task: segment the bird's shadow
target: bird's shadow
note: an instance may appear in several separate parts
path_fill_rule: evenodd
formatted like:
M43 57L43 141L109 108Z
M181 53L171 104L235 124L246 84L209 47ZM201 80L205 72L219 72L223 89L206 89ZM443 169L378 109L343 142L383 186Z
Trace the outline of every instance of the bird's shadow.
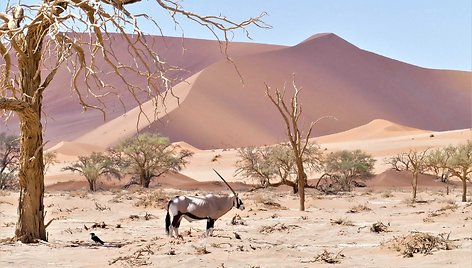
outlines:
M66 246L69 247L79 247L98 248L104 247L109 248L120 248L124 246L125 244L126 243L112 242L108 242L103 245L98 244L94 242L90 242L77 240L76 241L72 241Z

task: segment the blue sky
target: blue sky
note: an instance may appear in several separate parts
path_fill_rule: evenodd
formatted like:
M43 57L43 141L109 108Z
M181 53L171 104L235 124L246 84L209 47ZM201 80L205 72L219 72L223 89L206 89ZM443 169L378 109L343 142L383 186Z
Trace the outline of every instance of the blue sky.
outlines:
M428 68L463 70L472 71L472 0L466 0L353 0L299 0L295 1L277 0L210 0L190 1L182 1L183 6L193 11L203 14L223 14L230 18L238 20L254 16L264 11L269 14L263 19L274 28L268 30L250 29L253 42L289 45L295 45L314 34L322 32L332 32L361 48L389 57ZM185 36L190 37L213 38L197 25L184 24ZM251 41L246 38L242 32L233 39L239 41ZM171 25L169 35L176 35Z
M322 32L332 32L363 49L392 58L427 68L448 69L472 71L472 0L466 0L298 0L294 1L280 0L185 0L180 3L186 8L200 14L222 14L234 20L240 20L257 15L264 11L269 14L263 20L274 28L267 30L262 30L253 27L249 29L252 40L248 40L241 31L234 36L234 41L242 41L288 45L295 45L314 34ZM156 19L166 35L179 36L183 33L176 29L169 15L151 6L155 5L154 0L141 0L143 2L129 6L133 11L142 12L146 11ZM186 37L213 39L212 35L198 25L180 19ZM156 28L143 25L147 32L157 34ZM0 0L0 9L4 10L5 0ZM39 1L31 0L22 0L23 3Z

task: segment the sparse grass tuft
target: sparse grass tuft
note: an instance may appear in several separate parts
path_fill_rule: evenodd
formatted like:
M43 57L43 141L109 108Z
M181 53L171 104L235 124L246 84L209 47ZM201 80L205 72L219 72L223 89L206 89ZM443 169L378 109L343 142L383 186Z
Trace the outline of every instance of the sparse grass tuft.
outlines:
M272 197L267 195L262 194L258 194L254 196L254 200L256 204L261 204L268 208L277 209L285 209L285 207L274 201Z
M348 210L347 213L357 213L362 212L371 211L371 207L370 209L367 205L359 205L355 206Z
M352 226L354 226L353 222L352 221L345 218L340 218L333 220L334 219L330 219L331 224L334 225Z
M205 246L193 246L197 255L203 255L211 253L211 252L207 250Z
M166 193L161 190L156 190L158 191L151 191L147 192L144 196L140 196L138 200L134 205L137 207L157 207L163 209L165 209L170 198Z

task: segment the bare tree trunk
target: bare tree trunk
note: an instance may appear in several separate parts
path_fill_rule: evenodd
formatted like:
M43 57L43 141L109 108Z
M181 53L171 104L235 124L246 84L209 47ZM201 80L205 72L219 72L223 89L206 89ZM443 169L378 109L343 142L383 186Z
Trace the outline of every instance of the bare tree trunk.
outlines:
M150 183L150 179L145 178L144 182L142 186L145 188L149 188Z
M46 229L44 223L44 217L45 217L43 200L44 194L43 152L42 147L43 143L42 136L42 128L38 114L33 113L31 114L22 114L20 126L22 135L21 138L21 146L22 150L20 156L21 161L20 166L19 178L20 186L20 194L18 208L18 212L19 216L15 232L16 238L24 243L28 243L37 242L37 239L47 241Z
M139 184L143 187L145 188L149 188L150 182L151 182L151 178L145 170L142 170L140 174L140 180Z
M301 172L299 170L298 177L298 194L300 198L300 211L305 211L305 183L306 175L304 171L302 169Z
M88 179L87 177L87 180L89 184L89 190L93 192L96 191L96 180L92 179Z
M413 187L413 197L412 199L414 203L416 201L417 193L417 184L418 174L417 172L413 172L412 189Z
M467 177L465 176L461 178L462 182L463 193L462 194L462 202L467 202Z
M297 163L298 171L298 187L299 199L299 203L300 211L305 211L305 187L306 175L303 168L303 162L299 163ZM299 161L297 160L297 162L301 162Z

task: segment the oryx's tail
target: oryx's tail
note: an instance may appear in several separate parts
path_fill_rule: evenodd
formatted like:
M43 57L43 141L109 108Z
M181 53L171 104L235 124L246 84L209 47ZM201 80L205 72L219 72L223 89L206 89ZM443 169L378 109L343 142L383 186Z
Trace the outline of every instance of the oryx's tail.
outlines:
M167 210L167 212L165 222L166 234L169 235L169 230L171 222L169 211L169 207L172 201L171 199L168 203Z

